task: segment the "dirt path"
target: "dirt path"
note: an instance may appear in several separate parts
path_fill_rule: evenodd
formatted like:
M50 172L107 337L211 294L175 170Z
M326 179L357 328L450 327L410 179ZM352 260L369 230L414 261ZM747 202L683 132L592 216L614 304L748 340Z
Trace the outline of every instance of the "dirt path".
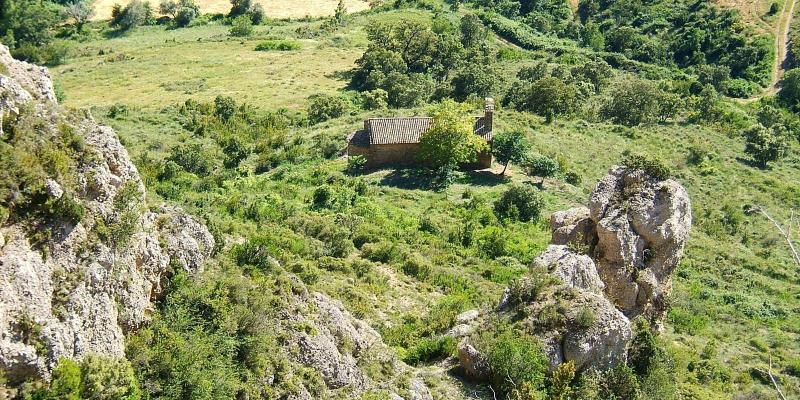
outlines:
M741 102L746 104L754 102L766 96L771 96L777 94L780 89L780 82L783 76L788 57L788 48L792 23L794 16L794 11L797 4L798 0L787 0L785 3L776 27L775 28L775 57L772 74L772 80L769 86L762 91L759 95L748 99L741 100Z
M788 1L784 4L784 8L776 30L776 47L775 62L773 68L773 79L767 91L766 95L773 95L777 93L779 89L779 82L783 75L786 62L789 55L787 50L789 46L791 27L794 16L794 11L798 0L791 0L791 5L787 8Z

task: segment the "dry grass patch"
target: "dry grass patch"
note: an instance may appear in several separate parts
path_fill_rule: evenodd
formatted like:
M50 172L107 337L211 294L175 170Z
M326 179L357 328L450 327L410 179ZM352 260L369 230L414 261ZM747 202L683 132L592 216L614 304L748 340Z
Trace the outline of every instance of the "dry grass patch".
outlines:
M161 27L142 28L134 35L86 45L82 52L85 56L70 60L69 64L53 69L54 76L66 94L65 105L75 107L108 106L118 103L157 109L191 98L209 100L221 94L231 96L238 100L269 109L279 108L304 109L309 95L319 92L330 92L344 87L347 82L336 74L352 68L356 59L363 53L363 49L326 47L314 40L302 40L302 49L290 52L263 52L254 50L261 40L231 40L226 37L226 28L221 26L206 26L165 32Z
M333 15L339 0L255 0L263 6L268 16L272 18L301 18L307 16L317 17ZM203 13L227 13L230 9L231 5L228 0L195 0ZM101 20L110 18L112 8L115 3L126 5L130 0L96 0L95 5L96 12L95 19ZM369 8L369 2L362 0L344 0L349 12L358 12ZM157 7L159 0L151 0L152 6Z

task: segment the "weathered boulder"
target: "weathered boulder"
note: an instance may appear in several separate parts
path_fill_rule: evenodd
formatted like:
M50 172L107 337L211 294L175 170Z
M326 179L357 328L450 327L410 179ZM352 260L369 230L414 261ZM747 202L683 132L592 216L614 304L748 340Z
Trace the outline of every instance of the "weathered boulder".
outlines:
M215 245L214 236L208 231L207 227L193 217L185 213L182 209L172 206L161 206L158 224L159 230L166 243L165 247L171 259L179 263L186 272L201 273L204 261L212 255Z
M567 320L576 321L580 319L579 313L584 313L583 318L590 318L588 326L572 326L563 333L562 352L565 361L574 361L577 370L595 369L600 370L609 369L626 360L628 343L632 337L631 322L605 298L602 294L581 292L579 296L571 302L567 316Z
M484 381L490 379L490 367L486 359L477 349L470 344L468 340L462 340L458 346L458 355L460 366L461 366L466 377L476 381Z
M654 179L641 170L634 170L623 167L616 167L600 181L591 196L589 205L590 215L596 226L598 240L594 252L600 276L606 285L606 294L630 318L642 315L655 322L661 320L665 311L665 298L671 291L671 275L681 258L692 223L691 207L688 192L674 180L660 180Z
M594 223L590 218L589 208L584 207L578 207L563 211L559 211L552 214L550 222L552 233L551 243L555 245L568 245L573 249L581 253L591 254L597 240Z
M602 293L605 285L598 275L594 262L589 256L582 254L578 254L574 252L566 246L560 245L550 245L546 250L533 261L533 266L544 268L557 277L565 284L571 287L597 293Z

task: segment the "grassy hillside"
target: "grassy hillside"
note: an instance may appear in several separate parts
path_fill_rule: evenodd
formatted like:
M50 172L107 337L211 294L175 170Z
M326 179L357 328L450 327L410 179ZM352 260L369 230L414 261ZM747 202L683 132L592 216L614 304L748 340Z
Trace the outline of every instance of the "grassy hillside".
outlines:
M347 162L338 157L348 135L370 116L425 114L426 107L370 111L353 108L344 116L312 126L305 120L306 98L318 92L336 93L348 85L347 73L367 48L366 26L371 22L399 20L432 21L433 13L415 8L358 14L332 32L318 30L322 22L276 22L256 28L255 37L229 39L226 26L214 24L174 30L157 27L140 27L126 36L94 39L74 44L73 57L52 71L69 107L94 107L95 116L116 129L144 175L151 196L178 203L194 214L204 216L225 235L229 246L263 236L274 241L284 263L314 288L342 300L351 312L369 322L402 357L419 350L425 340L449 327L455 314L472 307L493 305L510 279L520 276L550 239L546 219L551 212L584 203L594 184L629 150L656 155L667 163L692 197L695 225L684 259L675 275L675 290L664 338L676 364L679 393L686 399L773 398L775 393L764 372L770 364L788 398L800 397L800 274L783 240L763 217L743 213L744 205L760 205L783 222L800 206L800 145L793 139L788 156L766 170L752 166L739 130L754 121L759 104L742 105L726 98L721 105L730 119L718 122L690 121L691 109L666 121L629 128L599 118L590 105L575 117L558 118L550 124L538 115L500 107L496 117L498 131L524 130L535 151L561 161L561 170L577 173L581 182L566 183L563 178L530 176L515 165L506 179L490 172L461 173L445 191L432 190L425 177L413 171L383 170L355 176L346 174ZM199 135L180 106L188 99L209 103L220 94L257 108L259 115L279 111L285 127L257 132L252 143L275 140L281 143L262 154L252 154L237 168L223 167L224 149L216 131ZM490 47L507 55L497 62L498 95L503 94L519 70L543 60L554 66L580 65L587 50L549 36L536 36L536 40L568 50L524 50L491 34ZM543 181L544 215L538 223L504 222L493 216L492 203L512 184ZM183 172L164 178L163 161L189 145L200 145L213 173ZM441 399L462 385L430 363L430 382ZM335 232L345 228L358 249L340 254L330 248L335 241L319 232ZM279 39L297 42L300 49L285 51L255 51L260 42ZM640 75L650 77L681 72L647 64ZM314 201L319 190L329 191L335 200L321 206ZM628 80L634 73L617 70L614 80ZM605 91L591 101L602 102L610 95ZM459 14L448 12L446 17L457 21Z

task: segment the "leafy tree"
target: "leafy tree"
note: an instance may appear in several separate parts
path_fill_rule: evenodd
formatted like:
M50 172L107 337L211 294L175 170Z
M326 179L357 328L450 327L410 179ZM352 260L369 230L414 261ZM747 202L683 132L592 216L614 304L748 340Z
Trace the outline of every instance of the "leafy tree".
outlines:
M470 116L468 106L450 100L446 100L436 106L431 115L433 119L431 128L420 138L419 156L420 160L435 170L446 176L460 164L473 161L478 153L487 147L486 142L474 133L474 119Z
M174 19L176 16L179 8L178 3L174 0L162 0L159 6L159 13L170 16Z
M129 30L141 25L151 24L155 18L149 2L138 0L133 0L124 7L116 9L116 11L112 11L112 18L111 25L116 27L123 31Z
M247 14L251 10L252 4L252 0L231 0L231 8L228 15L229 18L235 18L239 16Z
M756 164L762 168L766 168L768 163L776 161L784 157L788 151L789 147L788 133L785 127L778 125L768 128L760 124L756 124L742 132L746 142L745 152L751 155Z
M544 205L544 201L541 195L537 190L530 186L524 186L516 185L509 188L494 205L495 214L500 218L504 218L526 222L538 220Z
M609 102L604 109L604 114L617 123L628 126L636 126L645 123L653 122L657 118L660 111L660 106L658 102L658 96L661 92L659 88L649 81L633 78L618 81L613 87Z
M800 68L796 68L790 70L785 73L782 82L781 90L779 94L780 99L788 106L793 108L800 104Z
M343 0L339 0L336 8L334 14L334 21L339 25L343 25L346 23L347 15L347 10L345 4Z
M199 7L195 4L194 0L180 0L177 2L174 0L164 0L160 3L159 10L162 14L171 16L176 26L183 27L188 26L194 19L200 15Z
M241 15L233 19L232 25L229 32L230 36L237 37L246 37L252 35L254 30L253 27L253 23L251 17L247 15Z
M552 122L555 117L561 115L570 114L574 112L578 106L577 101L578 94L577 89L574 85L567 84L555 77L545 77L533 83L528 89L525 98L525 102L522 108L528 110L545 117L547 122Z
M65 8L65 12L74 22L77 31L82 32L86 23L95 15L95 10L92 4L87 0L79 1L69 5Z
M474 14L466 14L461 19L459 27L460 28L461 40L462 45L466 48L470 48L475 47L483 43L486 39L488 32L478 16Z
M40 46L50 43L54 37L54 28L63 21L62 8L52 2L41 0L5 0L0 3L0 33L4 34L3 43L12 48L19 47L26 44L34 46Z
M613 75L613 71L610 65L603 60L586 62L571 69L571 74L575 79L585 81L592 84L596 93L599 93L607 84Z
M473 95L479 98L484 98L491 94L497 83L497 75L495 71L482 63L470 63L457 72L453 80L453 97L458 101L465 101L468 97Z
M524 161L528 153L530 146L525 137L524 133L520 131L509 131L499 134L493 138L492 148L492 152L497 161L504 165L501 175L504 175L509 164L514 163L520 163Z

